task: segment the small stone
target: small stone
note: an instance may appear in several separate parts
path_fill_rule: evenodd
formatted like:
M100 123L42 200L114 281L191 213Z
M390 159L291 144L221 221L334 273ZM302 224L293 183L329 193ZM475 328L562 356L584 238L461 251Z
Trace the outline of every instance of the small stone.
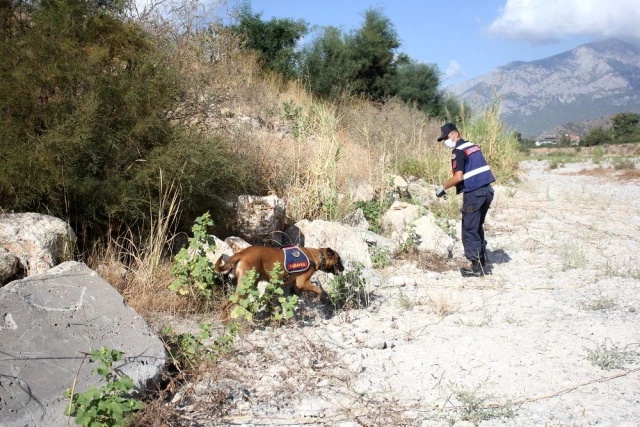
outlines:
M365 342L365 347L371 348L374 349L382 349L380 350L387 348L387 344L385 340L381 338L377 337L369 340Z

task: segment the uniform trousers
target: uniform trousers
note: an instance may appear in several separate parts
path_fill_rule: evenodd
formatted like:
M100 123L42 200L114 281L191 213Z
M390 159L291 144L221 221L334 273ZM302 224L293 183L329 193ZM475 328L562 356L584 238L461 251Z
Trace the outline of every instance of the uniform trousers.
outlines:
M484 224L487 213L494 196L494 191L490 184L477 189L463 193L462 220L462 241L465 253L465 257L470 261L476 261L480 259L480 255L484 252L487 244L484 233Z

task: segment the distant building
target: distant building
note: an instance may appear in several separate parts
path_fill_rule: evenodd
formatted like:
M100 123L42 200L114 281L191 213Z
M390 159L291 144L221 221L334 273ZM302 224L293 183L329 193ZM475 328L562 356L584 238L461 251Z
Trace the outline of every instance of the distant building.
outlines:
M545 145L556 145L559 143L568 143L573 146L579 145L580 141L580 136L576 134L563 134L561 137L556 134L544 134L539 136L535 142L535 145L539 147Z
M536 146L549 145L555 145L558 143L558 139L557 135L553 134L555 135L540 135L537 139L535 143Z

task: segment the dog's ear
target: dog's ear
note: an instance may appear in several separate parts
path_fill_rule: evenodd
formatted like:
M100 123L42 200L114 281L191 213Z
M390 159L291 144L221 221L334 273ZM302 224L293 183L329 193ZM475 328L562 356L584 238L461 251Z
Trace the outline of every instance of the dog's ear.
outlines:
M326 248L326 254L330 256L334 256L335 255L335 251L334 251L330 248Z

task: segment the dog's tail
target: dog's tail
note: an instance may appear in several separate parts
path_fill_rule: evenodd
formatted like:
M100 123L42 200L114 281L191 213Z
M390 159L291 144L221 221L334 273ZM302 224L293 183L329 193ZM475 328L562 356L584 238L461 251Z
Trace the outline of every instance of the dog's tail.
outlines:
M215 264L215 270L219 273L227 274L234 268L236 264L239 260L238 256L236 255L231 256L226 262L223 261L224 255L221 255L218 259Z

